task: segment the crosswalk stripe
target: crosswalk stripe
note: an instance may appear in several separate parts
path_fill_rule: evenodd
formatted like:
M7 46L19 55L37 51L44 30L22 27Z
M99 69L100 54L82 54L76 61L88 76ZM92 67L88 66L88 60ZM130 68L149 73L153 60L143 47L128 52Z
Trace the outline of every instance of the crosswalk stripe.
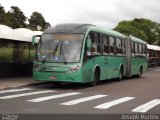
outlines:
M78 92L70 92L72 93L68 93L55 95L43 97L30 100L28 100L26 101L33 102L40 102L53 99L58 98L70 96L75 95L82 94Z
M87 97L74 100L69 101L64 103L61 103L61 105L75 105L86 101L93 100L99 98L101 98L106 96L108 95L95 95L93 96Z
M44 91L32 92L19 94L12 95L4 96L0 97L0 99L7 99L19 97L32 95L45 93L54 92L56 91L50 90L46 90Z
M159 105L160 103L160 99L155 99L142 105L132 110L132 112L140 112L145 113L146 112L157 105Z
M131 100L135 98L136 97L125 97L115 100L102 104L99 105L93 108L103 109L106 109L118 104Z
M5 90L1 90L0 93L4 93L13 92L17 92L21 91L32 90L31 88L23 88L21 89L15 89Z

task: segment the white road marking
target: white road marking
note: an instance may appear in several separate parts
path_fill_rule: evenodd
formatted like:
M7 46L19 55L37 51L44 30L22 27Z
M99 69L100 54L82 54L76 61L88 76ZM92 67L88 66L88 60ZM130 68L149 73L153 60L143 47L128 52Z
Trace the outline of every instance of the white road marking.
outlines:
M72 93L67 93L63 94L55 95L43 97L30 100L28 100L26 101L33 102L40 102L53 99L64 97L75 95L82 94L78 92L70 92Z
M159 105L160 103L160 99L155 99L142 105L132 110L134 112L140 112L145 113L146 112L157 105Z
M15 89L5 90L1 90L0 93L4 93L13 92L17 92L21 91L32 90L31 88L23 88L21 89Z
M0 97L0 99L7 99L19 97L32 95L45 93L54 92L56 91L50 90L46 90L44 91L32 92L19 94L12 95L4 96Z
M115 100L102 104L99 105L93 108L103 109L106 109L118 104L131 100L135 98L136 97L125 97Z
M93 100L99 98L101 98L106 96L108 95L95 95L93 96L87 97L74 100L69 101L64 103L61 103L61 105L75 105L86 101Z

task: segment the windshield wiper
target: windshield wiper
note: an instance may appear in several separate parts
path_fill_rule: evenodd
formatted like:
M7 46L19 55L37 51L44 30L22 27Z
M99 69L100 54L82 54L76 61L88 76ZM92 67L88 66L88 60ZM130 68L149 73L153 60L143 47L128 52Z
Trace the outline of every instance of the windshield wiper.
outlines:
M62 42L61 45L61 49L60 49L63 60L65 65L67 64L66 59L64 55L64 52L62 46Z
M56 51L59 45L59 44L58 42L55 48L56 49L54 49L50 52L51 53L47 55L42 61L42 63L47 62L45 61L49 59L47 58L50 58L53 52L53 56L55 56Z

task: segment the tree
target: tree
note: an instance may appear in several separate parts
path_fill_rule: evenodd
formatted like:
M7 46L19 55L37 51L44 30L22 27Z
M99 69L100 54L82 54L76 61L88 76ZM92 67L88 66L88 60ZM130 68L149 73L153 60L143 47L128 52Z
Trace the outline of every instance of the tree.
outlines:
M52 26L51 25L49 22L48 22L47 21L44 29L46 29Z
M46 25L46 22L42 14L37 12L33 12L29 20L29 27L33 30L44 30L46 26L48 23Z
M29 20L28 18L29 24L27 24L25 23L27 19L27 18L24 14L18 7L14 6L11 7L11 10L6 13L3 6L2 7L0 3L0 24L4 24L14 29L17 28L28 28L34 30L44 30L51 26L49 22L46 22L44 18L41 13L35 12L33 12L30 18Z
M5 21L6 23L6 18L5 11L3 5L2 7L0 3L0 24L6 24Z
M21 10L17 7L16 6L12 6L10 12L9 10L7 14L6 14L8 21L9 19L8 25L13 28L15 29L16 28L26 28L26 23L25 23L27 19L27 18Z
M122 21L113 29L115 30L126 35L132 35L140 38L144 40L149 44L153 44L157 42L160 46L160 24L157 23L147 19L142 19L144 18L139 19L135 18L134 20L128 21Z

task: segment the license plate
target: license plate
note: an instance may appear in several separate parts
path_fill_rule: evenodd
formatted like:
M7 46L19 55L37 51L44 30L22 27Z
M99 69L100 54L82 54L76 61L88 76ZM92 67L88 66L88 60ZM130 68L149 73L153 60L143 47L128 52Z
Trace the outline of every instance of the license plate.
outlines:
M50 76L50 80L55 80L57 78L54 76Z

